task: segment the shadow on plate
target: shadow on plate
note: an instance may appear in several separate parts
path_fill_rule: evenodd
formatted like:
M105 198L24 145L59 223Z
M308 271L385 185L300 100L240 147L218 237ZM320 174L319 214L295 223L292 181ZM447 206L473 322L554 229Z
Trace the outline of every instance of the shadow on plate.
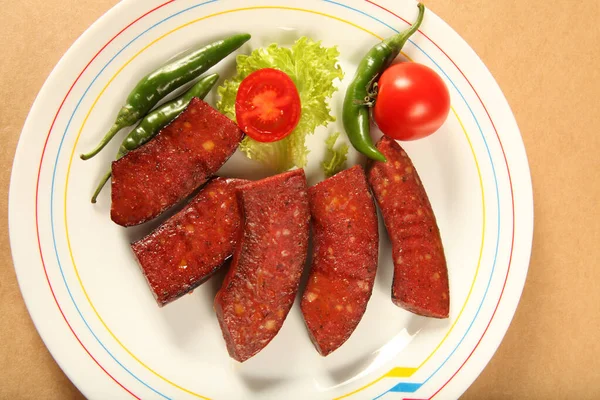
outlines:
M331 379L338 384L341 384L350 380L355 377L361 373L371 365L378 355L374 353L370 353L362 356L358 358L353 361L347 363L341 367L327 370Z
M246 387L253 392L259 393L272 390L277 387L286 383L286 379L280 378L269 378L254 376L249 375L243 372L239 372L239 376Z
M381 216L380 218L381 213L377 207L379 218L378 216L379 223L378 227L379 231L379 250L378 265L375 284L377 289L390 294L390 300L391 298L391 290L393 278L394 268L392 260L392 249L389 237Z
M164 325L168 334L171 338L170 342L182 349L186 349L194 342L202 340L198 333L203 331L202 326L207 322L198 317L198 303L201 299L194 298L186 294L183 298L179 299L167 305L160 309L160 315L165 321Z

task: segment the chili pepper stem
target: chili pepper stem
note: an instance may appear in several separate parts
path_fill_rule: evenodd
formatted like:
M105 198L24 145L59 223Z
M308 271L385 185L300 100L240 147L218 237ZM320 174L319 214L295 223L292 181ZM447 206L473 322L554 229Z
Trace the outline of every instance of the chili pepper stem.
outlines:
M81 154L80 157L83 160L87 160L93 157L99 153L110 141L120 130L127 126L122 123L121 121L117 121L110 129L99 143L94 149L87 153Z
M97 187L91 199L91 203L96 203L97 199L98 196L103 188L110 178L111 176L111 170L109 170L102 178Z
M378 84L376 81L368 90L368 94L367 98L369 99L369 103L371 107L373 106L376 100L378 93Z

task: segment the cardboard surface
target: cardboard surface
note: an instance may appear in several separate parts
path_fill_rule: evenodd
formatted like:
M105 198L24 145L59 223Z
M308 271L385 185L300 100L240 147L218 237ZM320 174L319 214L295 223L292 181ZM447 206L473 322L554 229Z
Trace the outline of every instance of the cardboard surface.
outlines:
M600 62L600 2L593 0L547 2L543 0L494 0L454 1L430 0L425 3L463 36L484 61L502 88L518 121L527 150L533 179L535 208L535 228L532 258L528 278L519 308L504 340L492 361L465 395L463 399L600 399L600 342L597 338L600 327L600 291L596 282L600 280L600 139L599 128ZM0 276L0 399L77 399L82 397L53 360L36 331L24 305L16 280L10 253L7 222L7 196L12 162L20 131L34 98L53 67L76 38L117 0L3 0L0 15L0 98L2 102L0 109L0 189L4 193L0 198L0 255L2 262Z

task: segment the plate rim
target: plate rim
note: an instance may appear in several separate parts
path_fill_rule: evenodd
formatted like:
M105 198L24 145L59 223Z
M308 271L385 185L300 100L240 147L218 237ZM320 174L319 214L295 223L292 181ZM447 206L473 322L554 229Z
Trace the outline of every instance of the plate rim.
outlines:
M55 353L48 342L50 336L41 332L46 329L40 327L40 319L34 317L29 303L34 301L34 295L28 299L22 288L22 275L26 272L18 267L13 250L15 243L14 227L17 223L14 214L16 193L13 189L17 186L14 182L17 174L15 168L19 161L19 154L23 153L22 147L24 143L23 138L32 117L41 106L40 101L50 89L49 84L61 70L65 68L66 60L74 53L76 54L78 49L85 40L90 40L94 31L98 29L99 25L130 4L135 4L134 0L126 0L115 5L104 13L77 38L61 58L49 74L36 97L24 123L14 157L9 189L9 202L8 206L10 242L13 262L22 296L36 328L45 344L60 367L74 384L85 394L84 388L75 381L60 359L59 352ZM463 392L467 389L485 367L499 346L511 322L519 302L526 279L526 273L529 266L533 234L534 220L533 198L531 182L531 174L523 139L514 115L507 100L487 67L475 52L462 37L443 20L432 11L428 9L431 15L435 15L436 23L442 23L459 37L477 59L497 89L512 118L510 122L515 128L516 137L511 140L519 140L518 147L522 149L524 159L520 171L521 178L525 178L524 187L528 192L526 208L529 208L531 217L527 224L530 228L527 243L527 251L524 256L525 278L521 280L517 291L512 297L516 299L509 313L510 317L506 321L503 328L496 328L501 330L501 339L496 341L490 354L482 364L478 372L470 380L469 384L465 385ZM523 205L524 199L518 201Z

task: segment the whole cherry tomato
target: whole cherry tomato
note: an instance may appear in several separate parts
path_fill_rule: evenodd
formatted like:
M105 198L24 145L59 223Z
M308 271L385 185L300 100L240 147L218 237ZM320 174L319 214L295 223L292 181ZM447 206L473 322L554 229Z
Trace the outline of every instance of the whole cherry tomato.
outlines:
M445 84L437 73L425 65L411 62L404 62L390 66L381 76L378 82L378 92L373 111L375 121L382 132L391 138L404 141L423 138L437 131L443 124L447 118L450 108L450 94Z

